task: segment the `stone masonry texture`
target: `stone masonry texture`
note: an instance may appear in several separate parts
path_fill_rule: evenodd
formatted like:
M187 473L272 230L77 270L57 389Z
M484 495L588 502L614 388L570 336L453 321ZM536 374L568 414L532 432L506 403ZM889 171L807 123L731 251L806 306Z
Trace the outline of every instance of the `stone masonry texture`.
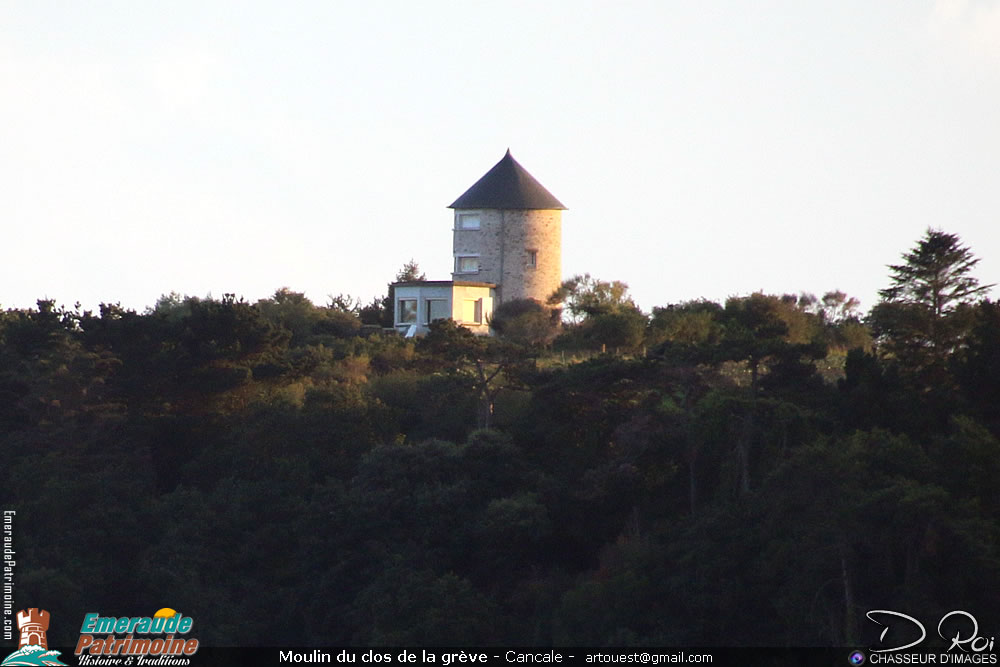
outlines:
M499 284L498 297L500 302L523 298L533 298L543 303L560 286L562 278L561 257L561 210L528 210L522 209L488 210L456 210L453 249L454 256L479 256L479 273L453 273L453 280L474 280ZM480 213L480 230L458 230L458 215ZM530 251L536 252L536 266L530 266Z

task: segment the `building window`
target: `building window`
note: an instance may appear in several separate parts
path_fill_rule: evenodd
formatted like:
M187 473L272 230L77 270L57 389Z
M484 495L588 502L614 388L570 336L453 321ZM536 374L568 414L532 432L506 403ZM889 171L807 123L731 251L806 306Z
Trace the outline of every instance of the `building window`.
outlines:
M417 323L417 299L399 299L397 311L397 323L402 324Z
M480 230L480 215L477 213L459 213L457 216L457 228L460 230Z
M537 261L538 251L530 248L527 252L527 266L530 268L537 268Z
M451 314L448 301L444 299L428 299L426 302L426 325L434 321L451 318Z
M467 299L463 301L463 311L462 318L464 323L482 324L483 320L482 313L482 306L483 300L481 299L475 300Z
M456 273L479 273L479 257L475 256L460 256L456 258Z

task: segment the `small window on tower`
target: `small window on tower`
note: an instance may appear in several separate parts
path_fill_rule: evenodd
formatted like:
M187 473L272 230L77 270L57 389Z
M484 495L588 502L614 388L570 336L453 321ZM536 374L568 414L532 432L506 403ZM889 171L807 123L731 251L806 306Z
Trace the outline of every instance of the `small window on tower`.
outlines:
M458 229L463 230L480 230L480 215L477 213L462 213L458 215Z
M456 273L479 273L479 257L473 256L461 256L456 258Z
M527 252L527 265L529 268L533 268L537 267L537 259L538 251L530 248Z

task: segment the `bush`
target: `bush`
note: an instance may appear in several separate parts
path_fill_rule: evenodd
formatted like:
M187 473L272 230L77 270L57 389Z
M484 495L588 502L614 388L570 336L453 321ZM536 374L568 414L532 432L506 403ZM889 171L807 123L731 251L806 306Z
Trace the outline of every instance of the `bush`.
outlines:
M560 324L558 311L550 309L534 299L517 299L502 303L496 308L489 324L500 338L518 344L533 346L548 346L558 333Z

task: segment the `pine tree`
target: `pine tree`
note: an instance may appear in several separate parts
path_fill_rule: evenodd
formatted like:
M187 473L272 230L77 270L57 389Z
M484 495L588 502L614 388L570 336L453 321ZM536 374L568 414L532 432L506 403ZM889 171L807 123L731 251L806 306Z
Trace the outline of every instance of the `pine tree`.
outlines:
M970 324L970 305L994 285L981 285L971 272L979 261L957 236L930 228L911 251L903 255L903 263L889 266L891 286L880 291L881 301L872 311L870 321L884 352L896 359L908 370L918 373L932 371L931 376L939 376L946 366L948 357L961 345Z
M928 229L925 236L912 251L903 255L904 264L890 265L892 286L879 292L885 302L913 305L928 311L933 318L939 320L951 313L960 305L970 303L994 285L980 286L977 279L969 274L979 261L966 246L962 245L958 236L938 230Z

